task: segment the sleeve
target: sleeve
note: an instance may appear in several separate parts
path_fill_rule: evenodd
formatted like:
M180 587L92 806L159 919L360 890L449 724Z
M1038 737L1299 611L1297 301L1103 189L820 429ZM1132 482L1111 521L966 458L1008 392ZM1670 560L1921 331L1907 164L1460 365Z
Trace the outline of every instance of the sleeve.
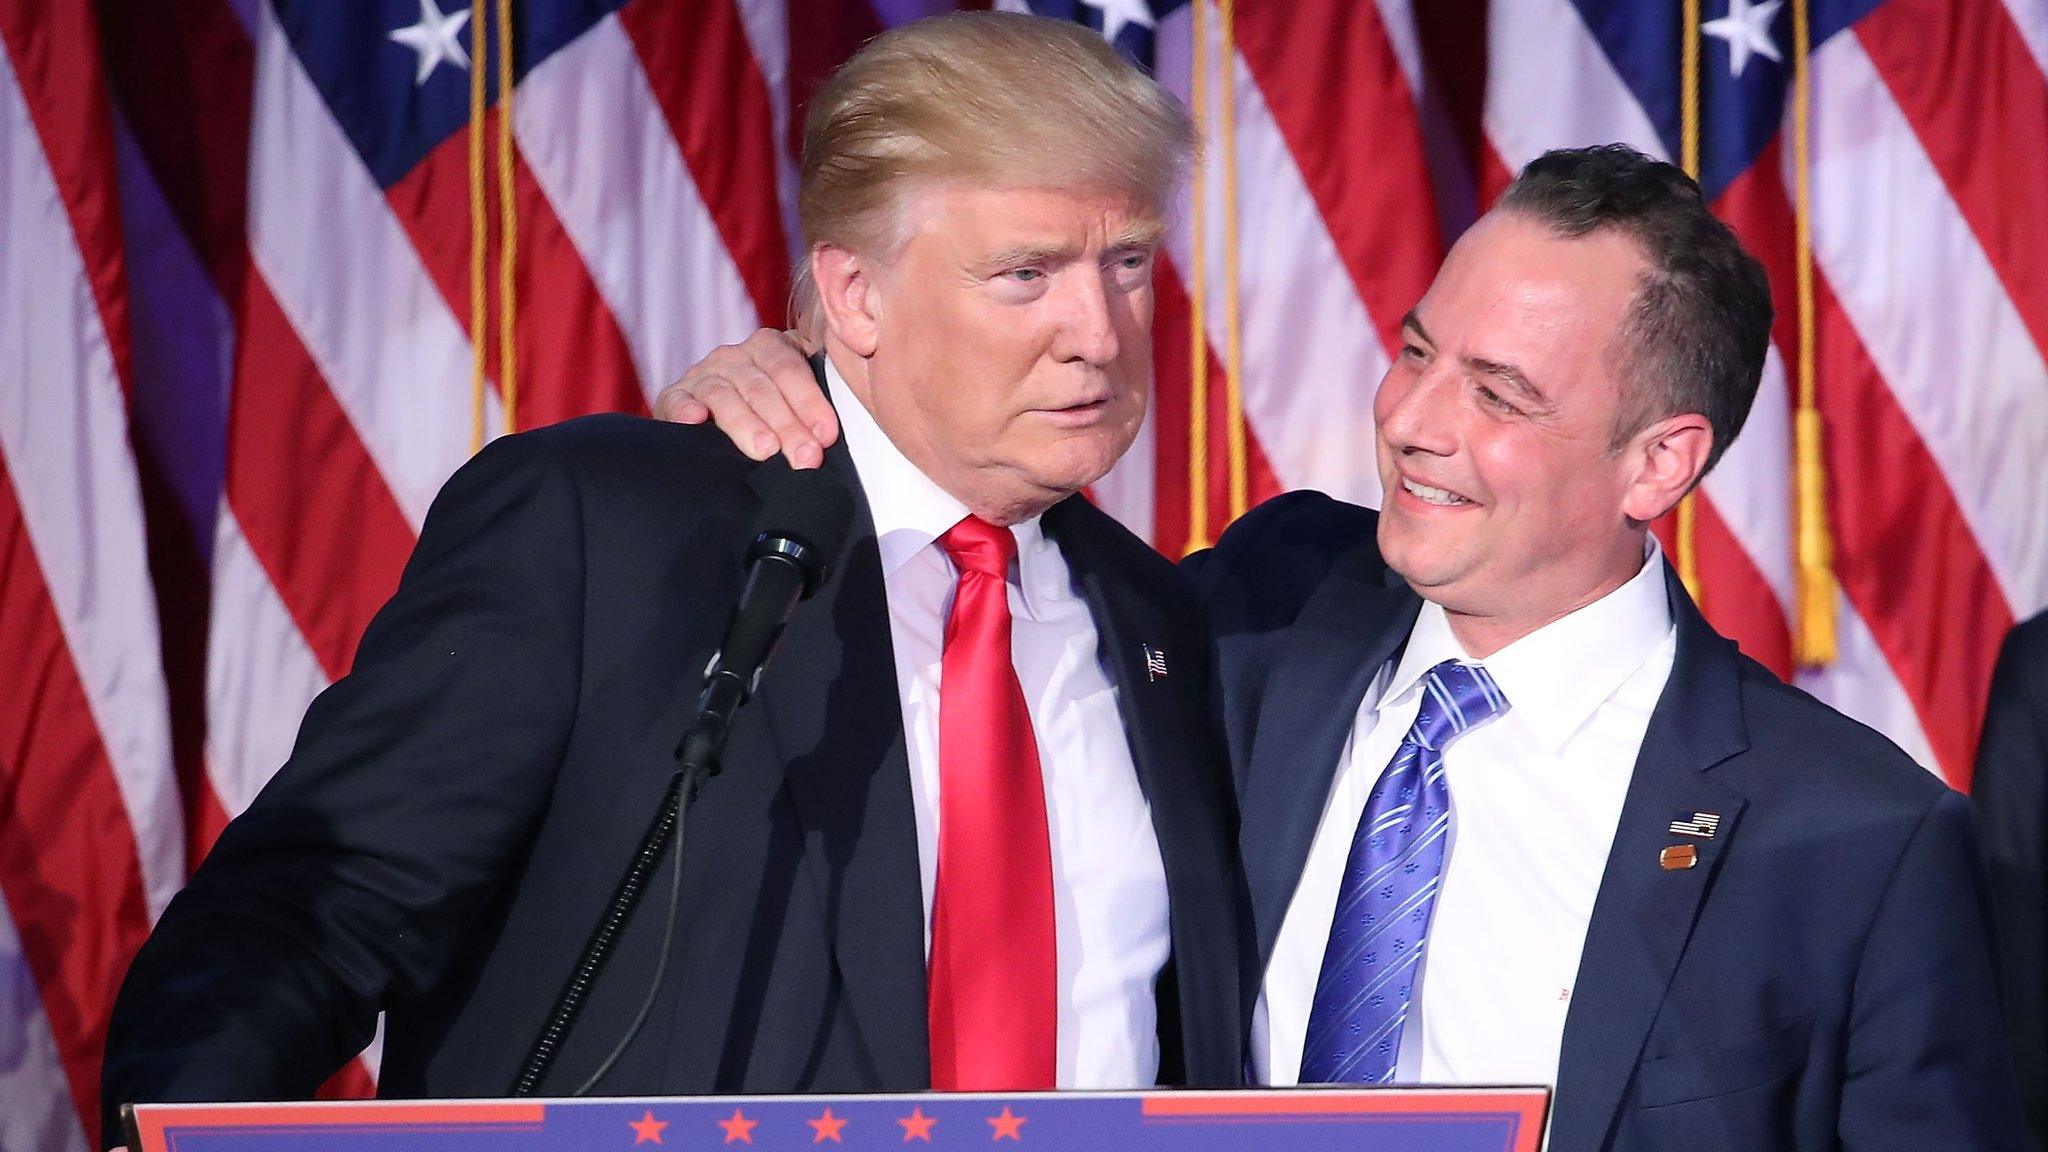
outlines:
M123 1102L309 1098L324 1080L366 1044L386 999L419 994L442 978L462 942L462 933L493 901L538 826L568 739L577 698L583 595L582 526L574 479L543 435L500 440L464 467L438 495L396 593L369 626L350 673L314 700L290 757L243 815L232 822L186 889L174 899L130 968L110 1021L102 1091L106 1141L119 1143L118 1109Z
M1961 794L1945 790L1922 818L1889 879L1864 946L1855 979L1838 1130L1847 1152L1969 1149L1973 1152L2024 1152L2025 1144L1998 1011L1991 957L1988 889L1968 801Z
M2048 644L2029 644L2029 639L2048 639L2048 630L2038 624L2015 631L2005 644L1996 668L1972 789L1989 859L2001 982L2023 1108L2036 1146L2048 1150Z

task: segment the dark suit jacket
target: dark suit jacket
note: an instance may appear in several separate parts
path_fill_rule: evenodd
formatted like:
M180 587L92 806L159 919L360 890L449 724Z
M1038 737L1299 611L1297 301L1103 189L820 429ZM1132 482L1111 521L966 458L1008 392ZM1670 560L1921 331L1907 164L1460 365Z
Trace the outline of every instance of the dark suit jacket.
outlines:
M2004 642L1996 667L1972 788L1991 862L1991 884L1997 910L2003 987L2023 1105L2037 1148L2048 1149L2048 613L2018 625Z
M103 1085L109 1118L122 1101L303 1098L368 1041L378 1010L388 1013L380 1090L394 1096L503 1095L663 793L698 682L737 595L759 472L715 430L595 416L497 441L459 472L438 497L397 593L368 629L352 672L312 704L292 756L174 900L132 967L113 1015ZM739 716L724 765L687 818L674 954L650 1023L598 1089L600 1094L918 1090L929 1085L919 864L884 588L864 500L841 572L796 614L756 699ZM1174 567L1078 497L1044 516L1093 611L1165 863L1173 960L1161 980L1163 1077L1224 1086L1241 1079L1239 878L1231 787L1208 709L1206 639L1192 591ZM660 871L542 1091L567 1092L624 1033L654 971L669 873ZM1143 645L1165 652L1171 676L1147 677ZM835 447L826 465L859 491L848 456Z
M1593 913L1563 1039L1550 1147L1556 1152L1679 1150L2019 1150L2021 1137L1992 984L1986 887L1967 803L1878 735L1783 684L1710 629L1674 580L1670 597L1679 635L1674 669L1644 738ZM1383 566L1374 541L1376 514L1310 493L1273 500L1240 522L1193 568L1211 614L1227 737L1239 780L1245 856L1261 967L1271 952L1357 709L1377 669L1403 645L1421 601ZM1666 827L1699 811L1722 816L1712 839L1686 840ZM1664 871L1658 853L1678 840L1698 845L1696 867Z

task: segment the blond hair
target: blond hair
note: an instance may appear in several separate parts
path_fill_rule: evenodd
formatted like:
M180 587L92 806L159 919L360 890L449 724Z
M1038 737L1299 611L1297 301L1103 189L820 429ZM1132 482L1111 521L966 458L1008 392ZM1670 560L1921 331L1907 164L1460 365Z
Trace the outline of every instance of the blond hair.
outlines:
M818 303L807 254L824 243L868 254L892 253L901 241L899 208L907 184L930 179L972 182L989 186L1084 188L1133 194L1163 217L1195 149L1195 130L1180 103L1094 33L1073 22L1006 12L962 12L931 17L891 30L871 41L816 92L806 119L798 207L805 243L794 286L793 319L814 330Z

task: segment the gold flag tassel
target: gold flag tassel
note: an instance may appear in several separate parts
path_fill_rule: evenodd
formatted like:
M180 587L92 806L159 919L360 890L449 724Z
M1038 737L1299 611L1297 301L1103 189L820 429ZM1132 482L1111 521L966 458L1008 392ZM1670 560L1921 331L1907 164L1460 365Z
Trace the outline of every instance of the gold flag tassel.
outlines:
M1796 278L1798 321L1797 408L1794 422L1796 569L1795 659L1803 667L1822 667L1833 663L1837 654L1837 585L1832 566L1832 542L1827 516L1821 416L1816 403L1815 310L1811 229L1811 127L1810 32L1807 0L1794 0L1794 125Z
M487 105L484 68L487 46L485 20L473 15L469 25L471 43L469 128L467 153L470 200L470 259L469 264L470 312L469 333L472 345L472 454L481 450L486 437L486 354L487 301L486 278L488 234L485 139Z
M497 186L500 213L499 372L505 415L505 432L512 433L519 427L516 419L518 392L515 350L516 293L515 278L518 233L514 179L515 161L513 129L514 79L514 48L511 0L497 0L498 155Z
M1184 550L1188 555L1211 546L1208 511L1208 354L1206 338L1206 167L1198 160L1191 184L1191 266L1188 271L1190 295L1188 470L1188 532ZM1207 0L1197 0L1192 6L1192 66L1190 102L1198 140L1207 140L1207 75L1209 63Z
M487 159L487 137L491 129L486 73L491 58L485 13L480 3L471 22L470 111L467 155L470 199L470 337L472 345L472 454L481 450L488 434L486 393L488 388L490 195L494 192L498 200L500 233L498 343L499 375L507 432L516 431L517 390L514 327L516 312L515 279L517 238L512 127L513 64L511 0L498 0L496 11L496 67L499 104L495 124L497 162L494 172Z
M1248 462L1247 433L1242 386L1242 334L1239 289L1238 177L1235 133L1234 0L1220 0L1220 114L1219 155L1223 205L1226 346L1225 355L1229 504L1232 522L1248 510Z
M1697 181L1700 173L1701 89L1699 67L1701 44L1701 0L1684 0L1682 15L1683 25L1681 65L1681 166L1687 175ZM1698 569L1696 543L1697 493L1689 493L1680 500L1675 517L1675 563L1682 583L1696 604L1704 608L1703 587Z

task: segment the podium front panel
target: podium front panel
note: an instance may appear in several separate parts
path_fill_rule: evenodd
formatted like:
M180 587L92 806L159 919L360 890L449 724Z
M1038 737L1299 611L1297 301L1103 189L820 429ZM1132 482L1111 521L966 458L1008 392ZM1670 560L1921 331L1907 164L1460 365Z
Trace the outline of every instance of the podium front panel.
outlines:
M652 1149L842 1152L955 1150L1095 1152L1539 1152L1549 1095L1541 1088L1402 1089L1309 1089L1284 1091L883 1095L879 1096L715 1097L509 1101L356 1101L280 1104L140 1104L126 1111L135 1152L648 1152Z

